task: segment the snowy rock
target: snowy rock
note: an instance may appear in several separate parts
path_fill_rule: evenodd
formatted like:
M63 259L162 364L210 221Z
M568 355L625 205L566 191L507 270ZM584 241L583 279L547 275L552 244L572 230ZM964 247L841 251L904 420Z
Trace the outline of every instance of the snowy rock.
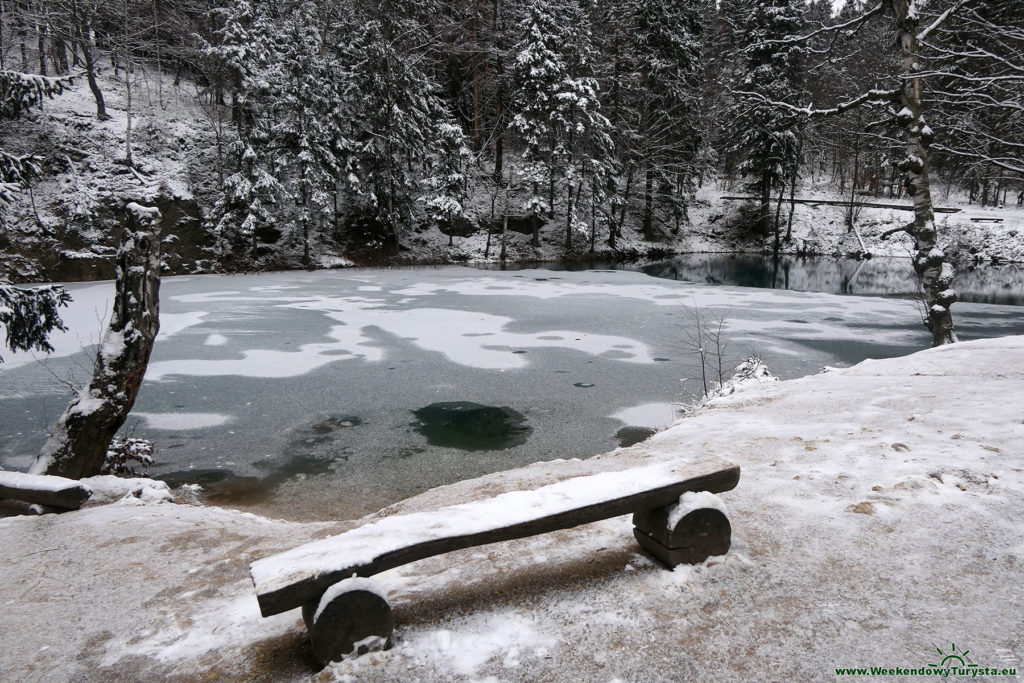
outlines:
M123 478L112 475L101 475L82 479L83 483L89 486L93 492L86 504L88 506L112 503L129 497L147 504L151 504L171 501L173 497L169 487L165 482L146 478Z

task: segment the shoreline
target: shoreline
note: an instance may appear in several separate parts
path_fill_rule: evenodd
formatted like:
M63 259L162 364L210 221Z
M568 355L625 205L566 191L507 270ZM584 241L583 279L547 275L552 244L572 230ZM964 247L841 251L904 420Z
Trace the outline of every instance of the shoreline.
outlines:
M1024 529L1017 514L1024 503L1024 472L1016 445L1024 435L1017 396L1024 396L1024 336L962 343L794 380L757 385L715 400L642 444L582 460L545 462L436 488L353 522L288 523L218 508L126 500L73 513L0 519L8 552L0 562L0 592L6 632L36 635L6 640L0 670L19 679L58 680L101 675L107 680L152 680L203 675L329 681L507 679L561 681L600 678L711 678L728 681L776 678L787 672L807 680L830 677L835 667L924 663L935 644L964 643L980 666L1021 665L1024 637L1016 621L1023 597L1007 592L1024 564ZM452 553L378 575L396 607L396 647L316 671L297 612L261 620L247 572L249 561L381 517L473 500L582 474L612 471L675 458L718 454L743 467L738 489L722 495L733 521L733 547L727 555L668 573L638 551L626 517L517 541Z

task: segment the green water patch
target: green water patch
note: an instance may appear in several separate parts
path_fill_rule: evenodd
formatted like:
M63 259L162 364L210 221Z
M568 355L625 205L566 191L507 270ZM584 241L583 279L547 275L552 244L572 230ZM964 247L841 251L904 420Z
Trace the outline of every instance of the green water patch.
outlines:
M466 401L435 403L413 411L418 421L414 425L415 429L427 438L428 443L434 446L473 451L502 450L525 444L532 431L523 414L507 406L489 406Z
M251 465L261 472L260 476L242 476L228 469L192 469L173 472L157 477L173 488L186 484L199 484L202 488L202 498L209 503L249 505L265 502L271 498L278 487L289 480L326 474L348 460L355 452L338 441L345 430L362 425L361 417L347 415L327 415L294 430L281 455L254 461Z
M635 426L627 426L618 430L615 435L616 439L619 441L620 447L628 447L644 441L657 433L657 430L651 428Z

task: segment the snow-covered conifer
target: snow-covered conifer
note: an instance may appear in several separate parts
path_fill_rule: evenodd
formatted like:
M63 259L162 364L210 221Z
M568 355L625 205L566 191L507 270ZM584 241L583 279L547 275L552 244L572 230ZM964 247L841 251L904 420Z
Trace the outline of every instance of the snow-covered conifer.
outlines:
M798 102L803 92L803 75L806 46L803 42L784 42L788 38L800 35L804 29L803 4L800 0L748 0L730 5L745 15L735 20L742 28L742 75L735 87L739 92L756 94L759 99L739 98L729 116L731 150L741 158L739 169L742 174L752 179L751 186L760 198L756 228L766 236L771 228L771 191L790 175L792 166L797 163L797 134L792 118L764 101Z
M340 160L346 186L357 210L376 221L383 231L385 251L397 251L401 227L412 224L413 211L421 186L415 172L416 167L426 164L439 150L443 167L445 158L454 158L456 131L451 125L452 117L446 105L437 97L437 86L432 76L421 68L423 57L409 38L417 34L415 26L396 25L394 18L382 17L353 25L352 35L342 49L338 64L345 74L341 95L347 104L348 127L344 158Z
M276 169L295 205L296 237L302 241L302 265L311 265L311 244L331 199L329 189L336 170L332 136L328 126L334 103L335 92L330 81L331 74L324 56L325 50L316 15L316 3L306 0L293 10L284 31L276 73L279 86L274 101L272 134L277 152Z
M268 101L273 90L271 82L277 54L270 17L250 0L235 0L231 7L218 13L223 25L216 35L214 43L205 45L202 52L205 72L210 75L214 101L230 96L235 138L228 147L235 158L237 170L225 178L219 195L207 223L219 242L222 252L230 252L233 247L248 245L253 259L258 257L258 228L275 224L277 218L272 209L278 202L283 190L282 184L273 173Z
M603 193L612 163L611 123L601 111L598 80L594 77L594 49L589 17L585 7L574 0L548 3L535 0L528 4L526 14L519 26L520 40L516 48L512 74L516 86L512 127L523 137L525 162L522 176L530 190L523 206L536 220L545 212L553 218L556 189L562 183L566 189L566 248L571 250L573 226L579 223L575 216L582 191ZM538 236L535 230L534 245Z

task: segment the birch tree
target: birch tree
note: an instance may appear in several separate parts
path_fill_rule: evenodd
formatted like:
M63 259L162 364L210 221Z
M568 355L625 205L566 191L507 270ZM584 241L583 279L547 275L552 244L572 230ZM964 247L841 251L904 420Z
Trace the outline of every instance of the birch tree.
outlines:
M935 134L925 117L925 79L933 75L927 72L921 53L923 41L927 40L956 13L963 11L971 0L956 0L941 14L924 25L921 20L922 9L920 0L883 0L857 17L807 34L774 39L771 43L778 47L801 44L826 31L855 39L858 27L875 17L888 16L898 37L897 48L902 66L901 73L893 75L891 87L876 88L850 95L848 99L830 108L801 107L756 91L744 91L740 94L760 106L767 106L796 120L839 115L856 107L873 105L896 110L890 119L903 133L903 154L896 166L904 176L904 185L913 203L914 217L911 222L885 233L907 232L914 241L913 265L919 278L924 305L923 322L931 333L933 347L957 341L950 307L957 301L957 294L952 285L954 270L939 245L931 192L930 151Z

